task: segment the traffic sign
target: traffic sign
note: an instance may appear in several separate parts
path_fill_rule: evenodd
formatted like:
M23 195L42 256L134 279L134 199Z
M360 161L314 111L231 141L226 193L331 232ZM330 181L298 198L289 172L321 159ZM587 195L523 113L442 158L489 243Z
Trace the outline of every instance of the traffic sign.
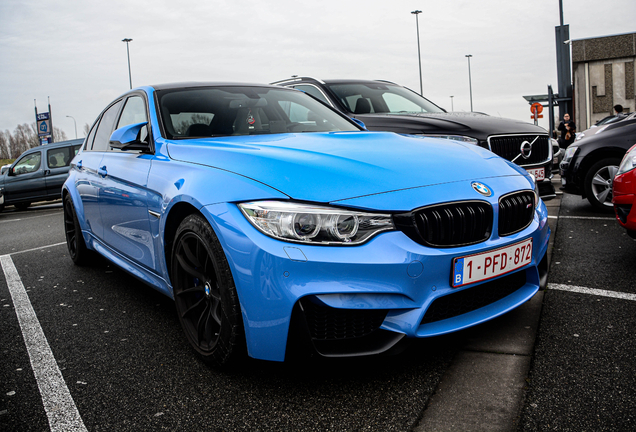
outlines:
M535 114L535 110L536 112L536 114L541 114L543 110L543 105L540 103L536 102L531 105L531 113Z
M531 119L534 119L535 121L539 118L543 118L543 114L542 116L541 114L543 110L543 106L540 102L536 102L531 105L531 112L532 114Z

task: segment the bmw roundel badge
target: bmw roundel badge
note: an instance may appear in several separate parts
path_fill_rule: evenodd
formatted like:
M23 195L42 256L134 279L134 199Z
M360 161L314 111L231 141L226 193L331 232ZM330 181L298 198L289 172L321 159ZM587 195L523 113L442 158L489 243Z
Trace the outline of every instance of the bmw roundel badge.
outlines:
M488 197L492 195L492 191L485 185L482 183L476 182L474 182L470 185L472 185L473 189L482 195Z

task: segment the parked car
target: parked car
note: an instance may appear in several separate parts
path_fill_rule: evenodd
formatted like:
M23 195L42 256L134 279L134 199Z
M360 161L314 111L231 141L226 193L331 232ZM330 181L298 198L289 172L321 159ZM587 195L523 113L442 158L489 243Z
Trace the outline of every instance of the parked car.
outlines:
M288 347L298 347L304 341L323 356L354 356L384 353L404 338L420 338L449 333L492 319L528 301L546 281L549 231L546 209L528 172L476 145L363 130L354 121L299 91L276 86L190 83L141 87L119 97L100 114L75 160L64 186L64 223L70 257L77 264L91 263L90 251L96 251L140 280L175 300L176 309L188 341L205 360L223 365L245 350L253 358L283 362Z
M636 206L633 205L636 203L636 144L627 151L621 162L613 182L613 190L612 194L615 213L618 223L627 230L628 235L636 240Z
M581 140L585 137L593 134L599 132L599 127L621 121L628 117L628 113L621 113L614 115L608 116L600 120L593 125L589 128L581 132L576 133L576 137L575 141Z
M70 162L81 146L83 139L78 139L39 146L26 151L12 164L7 167L2 166L2 175L0 175L0 212L7 205L12 205L21 210L28 208L32 202L57 200L61 198L62 186L68 175Z
M587 198L591 205L602 211L613 211L612 196L612 182L618 170L620 163L626 152L636 141L636 114L630 114L627 118L619 122L607 124L599 128L597 132L568 146L560 166L560 171L563 188L566 192L580 194L583 198Z
M500 156L521 166L534 175L538 182L541 196L544 200L555 198L555 191L551 182L552 174L552 144L548 132L537 126L525 122L489 116L483 113L447 112L432 102L407 88L387 81L359 80L323 80L307 77L295 77L291 79L274 82L273 84L302 90L334 108L355 119L361 120L369 131L386 131L456 140L488 149Z

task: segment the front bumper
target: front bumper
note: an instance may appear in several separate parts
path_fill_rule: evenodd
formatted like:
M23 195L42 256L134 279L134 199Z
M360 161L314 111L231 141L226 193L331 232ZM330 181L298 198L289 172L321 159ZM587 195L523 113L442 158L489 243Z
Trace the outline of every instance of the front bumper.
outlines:
M540 202L532 224L520 232L501 239L495 234L487 241L472 246L438 249L419 245L399 231L383 233L363 245L352 247L325 247L285 243L268 237L255 230L234 204L211 205L202 209L218 233L231 267L241 306L249 355L255 358L279 361L284 361L292 315L301 317L294 322L310 332L312 345L319 353L329 356L347 356L371 354L386 351L404 337L427 337L449 333L478 324L510 311L530 299L545 281L547 270L546 252L550 233L547 223L547 208ZM494 279L457 288L450 285L452 258L499 248L528 238L533 237L532 263L514 272Z
M631 237L636 239L636 206L634 205L636 201L636 191L633 186L636 184L636 171L633 170L624 174L616 176L613 183L613 201L616 218L618 222L627 232Z

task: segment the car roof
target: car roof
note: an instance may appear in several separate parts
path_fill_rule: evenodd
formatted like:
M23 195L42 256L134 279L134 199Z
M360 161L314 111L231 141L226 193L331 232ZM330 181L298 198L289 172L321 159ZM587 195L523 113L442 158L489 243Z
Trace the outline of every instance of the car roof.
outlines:
M398 84L385 80L376 80L354 79L328 79L322 80L317 78L304 76L298 76L296 77L292 77L288 79L282 80L277 81L271 84L289 84L295 82L316 82L322 84L375 84L380 83L399 86Z
M45 149L49 149L63 147L68 146L79 145L83 143L84 139L85 138L69 140L40 145L32 148L24 152L25 153L31 151L39 150L44 148Z

